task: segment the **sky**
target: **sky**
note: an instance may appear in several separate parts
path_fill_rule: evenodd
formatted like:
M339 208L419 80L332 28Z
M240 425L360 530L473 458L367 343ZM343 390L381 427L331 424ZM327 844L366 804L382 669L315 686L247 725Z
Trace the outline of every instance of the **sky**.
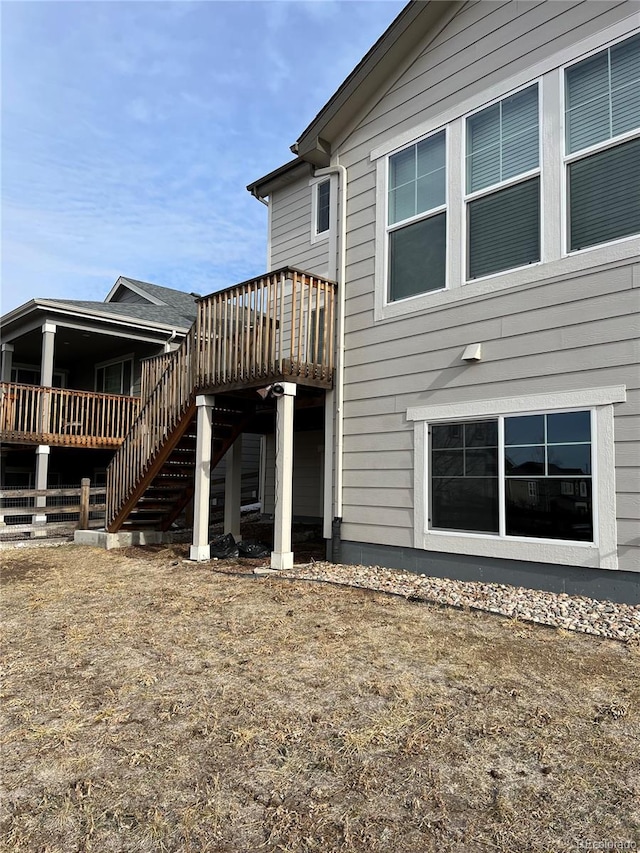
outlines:
M245 190L246 185L293 158L290 146L404 6L404 0L174 0L109 0L4 0L0 2L2 111L1 194L2 314L35 297L102 301L120 275L204 295L266 271L267 209Z

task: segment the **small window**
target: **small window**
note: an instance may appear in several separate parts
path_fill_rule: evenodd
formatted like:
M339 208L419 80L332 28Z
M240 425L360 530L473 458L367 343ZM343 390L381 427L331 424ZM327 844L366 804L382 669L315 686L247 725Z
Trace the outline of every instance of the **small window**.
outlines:
M592 484L591 412L577 411L545 414L521 415L487 420L434 424L430 428L430 483L431 529L495 534L509 536L592 542L594 537Z
M326 180L316 185L316 234L319 235L329 231L330 225L330 180Z
M537 262L541 258L540 235L539 117L538 86L535 84L468 117L466 124L466 170L468 253L467 279L472 279Z
M388 228L388 301L404 299L418 294L445 288L446 282L446 139L444 130L389 157Z
M568 240L570 252L640 233L640 34L621 42L567 69L565 79L565 140L567 159L568 208L569 217ZM618 137L623 137L617 145L613 144Z

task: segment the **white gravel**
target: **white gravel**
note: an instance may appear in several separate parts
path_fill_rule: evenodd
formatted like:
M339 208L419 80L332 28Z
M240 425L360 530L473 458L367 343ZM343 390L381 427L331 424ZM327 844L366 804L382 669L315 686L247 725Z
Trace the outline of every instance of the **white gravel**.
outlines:
M627 642L640 642L640 607L583 597L560 594L495 583L472 582L435 578L403 571L357 565L346 565L317 562L294 566L291 570L274 573L282 577L320 581L381 591L399 596L462 608L469 607L523 620Z

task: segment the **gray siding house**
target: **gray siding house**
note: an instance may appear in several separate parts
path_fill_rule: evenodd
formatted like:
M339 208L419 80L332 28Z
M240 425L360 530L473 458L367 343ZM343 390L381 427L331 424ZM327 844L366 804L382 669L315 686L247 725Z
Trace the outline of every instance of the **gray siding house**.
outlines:
M411 569L436 575L487 580L640 601L640 544L640 12L637 2L410 2L294 144L295 159L247 187L269 205L269 270L291 265L338 282L336 381L327 398L324 427L295 446L294 483L309 512L321 516L336 560Z

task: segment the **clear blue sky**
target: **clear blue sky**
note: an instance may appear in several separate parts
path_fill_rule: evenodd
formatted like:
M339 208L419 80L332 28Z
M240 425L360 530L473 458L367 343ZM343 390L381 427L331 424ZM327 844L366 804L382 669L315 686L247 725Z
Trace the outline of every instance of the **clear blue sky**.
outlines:
M245 185L291 159L291 144L406 3L402 0L295 0L209 0L205 2L15 1L2 3L2 314L35 296L102 300L120 274L188 291L207 293L264 271L266 263L266 209L246 192Z

